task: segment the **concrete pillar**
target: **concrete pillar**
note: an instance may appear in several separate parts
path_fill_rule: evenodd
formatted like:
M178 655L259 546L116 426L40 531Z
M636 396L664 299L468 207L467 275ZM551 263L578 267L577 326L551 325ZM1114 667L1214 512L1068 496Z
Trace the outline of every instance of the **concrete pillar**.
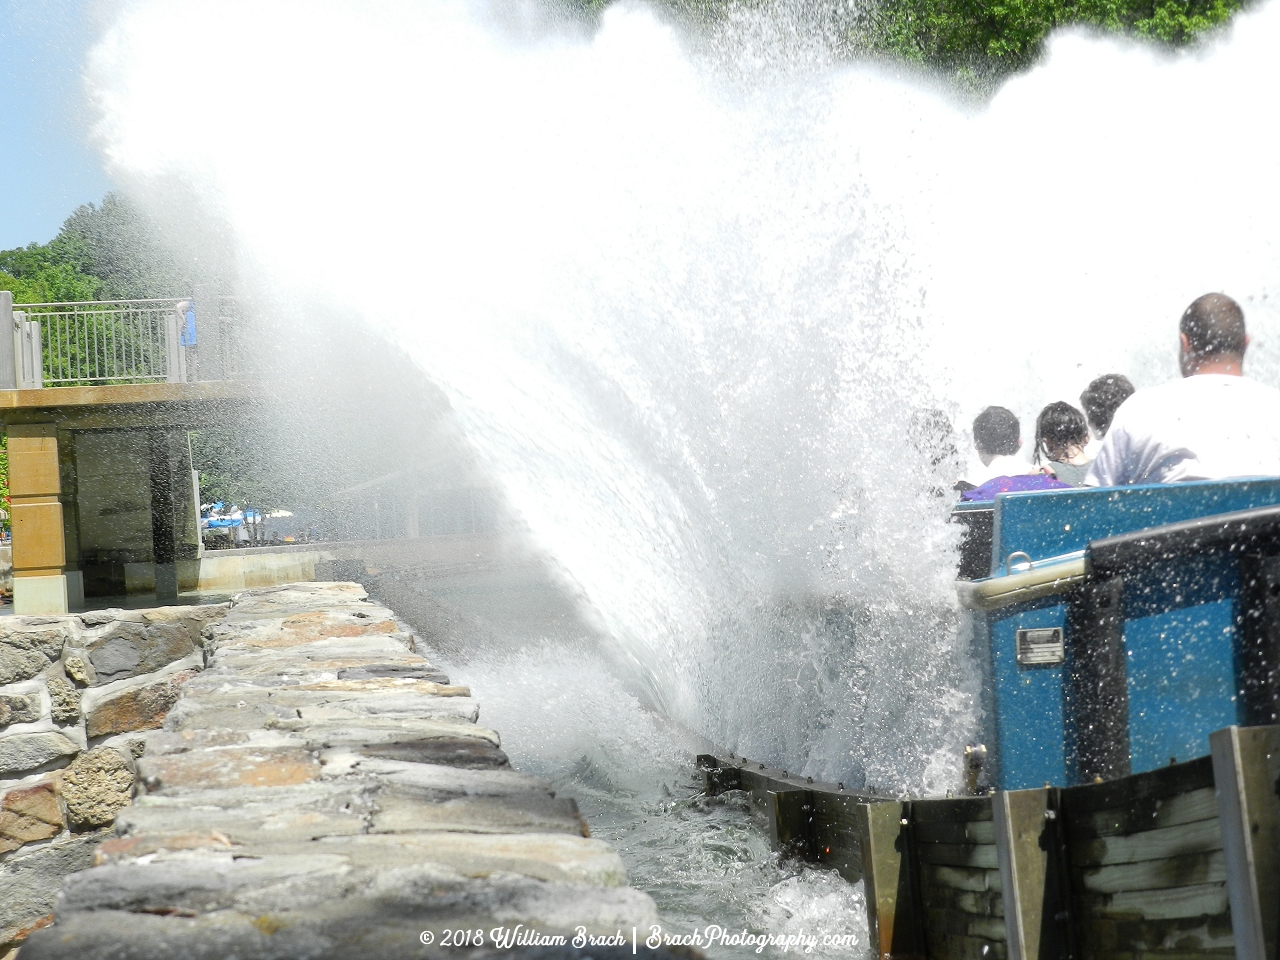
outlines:
M13 544L14 612L20 615L62 614L68 612L67 582L63 572L65 557L63 511L60 499L60 471L57 432L55 424L15 424L8 428L9 479Z
M13 334L14 326L12 293L8 291L0 291L0 389L16 389L18 385L17 369L15 358L15 339Z
M149 441L150 489L153 557L155 568L155 588L158 601L177 600L179 584L178 562L196 559L199 551L198 508L193 487L187 432L178 430L157 431L150 432Z
M71 610L83 609L84 601L83 574L80 568L81 553L79 531L78 486L75 453L75 435L69 431L60 430L57 435L61 488L59 498L62 505L64 529L64 575L67 581L68 604Z

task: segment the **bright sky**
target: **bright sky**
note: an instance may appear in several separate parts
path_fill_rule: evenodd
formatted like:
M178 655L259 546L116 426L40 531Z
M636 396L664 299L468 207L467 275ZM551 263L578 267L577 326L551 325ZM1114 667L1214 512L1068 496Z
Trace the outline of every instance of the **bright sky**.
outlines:
M88 137L90 118L81 77L85 56L94 36L90 0L0 0L0 250L51 239L74 208L84 202L99 201L112 186Z

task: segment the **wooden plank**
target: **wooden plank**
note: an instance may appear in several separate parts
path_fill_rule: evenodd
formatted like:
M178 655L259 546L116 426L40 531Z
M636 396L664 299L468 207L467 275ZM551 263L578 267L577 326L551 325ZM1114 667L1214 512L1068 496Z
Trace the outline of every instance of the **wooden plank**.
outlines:
M1206 787L1168 798L1143 797L1126 807L1096 811L1079 817L1071 823L1071 836L1075 839L1098 838L1127 835L1138 832L1213 818L1218 815L1216 795L1213 787Z
M960 867L945 865L921 864L922 882L933 886L972 891L987 891L1000 892L1002 888L1001 879L998 869L991 869Z
M1221 882L1163 889L1119 892L1114 894L1081 894L1076 898L1078 909L1087 916L1113 919L1150 920L1162 920L1219 916L1228 912L1227 888Z
M918 911L908 830L903 825L910 822L911 804L901 802L858 804L856 809L859 841L862 855L870 938L875 957L896 960L925 957L923 920Z
M1159 889L1207 883L1223 883L1226 879L1225 857L1221 850L1158 860L1118 864L1082 870L1077 873L1078 882L1085 891L1096 893L1113 893L1127 891Z
M918 860L922 863L964 867L975 867L987 869L999 869L996 848L993 844L973 845L933 844L919 844L916 852Z
M989 891L968 891L947 887L934 886L922 881L921 898L926 908L949 910L981 917L1003 917L1003 899L1000 893Z
M1165 800L1195 790L1214 787L1211 757L1202 758L1115 780L1072 787L1062 791L1061 809L1070 824L1078 822L1086 815L1097 811L1128 808L1146 800L1158 799Z
M1115 955L1129 951L1147 951L1202 952L1233 951L1234 943L1229 915L1208 918L1189 918L1161 921L1108 920L1092 918L1084 925L1082 941L1083 956Z
M1177 826L1155 829L1132 835L1070 842L1070 862L1078 868L1170 858L1222 849L1222 837L1219 821L1215 818Z
M1006 960L1007 955L1004 942L990 941L985 939L953 935L941 935L930 938L930 960Z
M1005 924L1003 918L983 917L954 910L932 907L926 907L924 911L926 927L931 935L952 935L979 938L990 941L1005 942Z
M1217 779L1229 895L1238 957L1242 960L1276 960L1280 919L1280 797L1276 796L1280 777L1280 726L1241 728L1234 726L1211 733L1210 739L1215 775Z
M913 831L917 842L925 843L972 844L992 844L996 843L994 821L951 822L939 821L914 823Z
M991 797L973 797L915 801L912 805L913 823L918 824L929 822L963 822L992 820Z

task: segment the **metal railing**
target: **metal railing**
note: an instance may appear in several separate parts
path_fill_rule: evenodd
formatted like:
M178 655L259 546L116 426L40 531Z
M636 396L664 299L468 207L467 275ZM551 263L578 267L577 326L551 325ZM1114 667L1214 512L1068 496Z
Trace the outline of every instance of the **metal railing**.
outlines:
M149 301L60 303L15 305L15 322L37 323L43 384L50 386L139 382L185 381L185 350L177 330L179 301Z
M193 298L26 304L11 304L9 293L0 290L0 331L5 314L12 317L12 383L0 382L0 388L34 389L47 386L102 385L117 383L180 382L234 378L240 371L242 347L231 334L238 325L233 302L228 298L211 298L200 312ZM0 356L0 381L8 381L6 358ZM0 353L8 353L5 337L0 336Z

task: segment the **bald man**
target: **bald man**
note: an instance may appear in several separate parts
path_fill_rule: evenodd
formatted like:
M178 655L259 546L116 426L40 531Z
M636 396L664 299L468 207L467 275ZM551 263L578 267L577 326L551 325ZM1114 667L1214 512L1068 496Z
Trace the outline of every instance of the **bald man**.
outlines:
M1111 486L1255 476L1280 476L1280 391L1243 376L1243 359L1249 343L1242 309L1231 297L1213 292L1194 300L1181 317L1179 338L1182 379L1135 393L1119 407L1084 483L1089 486Z

